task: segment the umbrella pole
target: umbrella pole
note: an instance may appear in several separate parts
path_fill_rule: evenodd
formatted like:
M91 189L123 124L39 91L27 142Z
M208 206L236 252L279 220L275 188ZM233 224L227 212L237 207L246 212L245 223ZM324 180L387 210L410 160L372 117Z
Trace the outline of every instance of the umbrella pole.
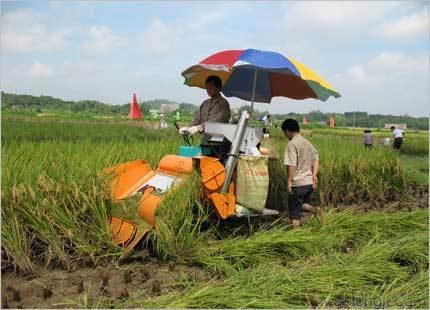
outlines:
M251 105L251 113L255 112L254 111L253 109L255 97L256 86L257 78L257 74L258 70L256 69L255 68L254 75L253 88L252 92Z

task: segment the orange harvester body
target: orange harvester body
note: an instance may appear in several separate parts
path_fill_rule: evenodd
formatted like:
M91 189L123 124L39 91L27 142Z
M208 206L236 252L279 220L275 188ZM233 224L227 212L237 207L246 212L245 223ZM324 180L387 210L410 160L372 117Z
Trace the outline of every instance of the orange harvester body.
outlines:
M200 172L202 188L221 219L225 219L235 212L234 182L230 184L228 193L223 194L219 192L225 181L225 169L219 159L205 156L198 156L193 158L174 155L166 155L161 160L156 170L153 170L145 160L136 160L106 169L105 172L112 175L111 188L113 200L123 200L140 193L141 196L136 214L154 229L156 225L156 210L162 202L164 194L179 184L196 169ZM140 231L134 223L113 215L109 220L110 228L113 239L118 245L132 249L146 235L149 230Z

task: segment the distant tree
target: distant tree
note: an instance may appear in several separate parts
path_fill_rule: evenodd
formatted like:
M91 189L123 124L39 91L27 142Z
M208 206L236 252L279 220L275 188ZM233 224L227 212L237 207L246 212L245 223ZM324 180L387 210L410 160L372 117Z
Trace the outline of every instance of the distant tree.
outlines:
M40 96L13 94L1 91L1 106L2 110L12 109L16 107L27 112L35 112L40 113L39 111L66 113L79 113L88 115L92 114L105 115L115 115L126 116L129 112L130 103L115 105L108 104L93 100L68 101L44 95ZM301 121L304 114L310 123L328 122L330 115L334 115L337 126L344 126L369 127L383 128L385 124L394 124L406 123L408 128L424 130L429 130L429 117L412 117L406 114L399 116L390 115L372 114L360 111L340 113L326 113L316 110L305 114L291 112L287 114L271 114L273 120L282 120L288 117ZM141 110L143 107L144 115L151 109L159 109L162 103L179 103L165 99L154 99L140 102ZM199 106L183 102L179 104L179 110L182 115L189 115L195 112ZM247 105L239 107L239 111L246 111L251 112L251 107ZM254 115L259 117L268 113L268 111L255 111Z
M240 113L244 111L248 111L246 112L250 113L252 112L252 110L250 105L244 105L240 107L239 110Z
M189 113L193 113L198 110L198 106L189 103L185 103L183 102L179 104L179 112L181 113L185 113L185 114Z

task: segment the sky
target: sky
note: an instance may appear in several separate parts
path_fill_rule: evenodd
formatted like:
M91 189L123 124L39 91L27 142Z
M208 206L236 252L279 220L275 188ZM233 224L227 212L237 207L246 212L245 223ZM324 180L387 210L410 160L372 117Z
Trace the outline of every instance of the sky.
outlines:
M430 97L430 30L429 1L391 2L336 2L248 1L212 2L182 1L134 2L94 1L90 2L70 1L27 1L21 2L1 1L1 56L0 60L1 90L14 93L51 96L69 100L96 100L113 104L130 103L133 92L142 100L161 98L198 105L207 97L205 90L186 86L180 72L210 55L221 50L250 48L274 51L295 58L315 71L331 84L341 94L341 98L321 102L314 99L298 100L276 97L271 104L256 103L255 108L273 113L305 113L317 109L324 112L366 111L370 113L421 116L428 116ZM227 98L233 108L248 103L235 98Z

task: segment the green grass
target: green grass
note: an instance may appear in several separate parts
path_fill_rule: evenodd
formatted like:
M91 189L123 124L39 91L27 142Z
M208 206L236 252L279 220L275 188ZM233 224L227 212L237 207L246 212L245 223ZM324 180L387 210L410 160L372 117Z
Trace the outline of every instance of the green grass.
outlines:
M406 130L404 140L401 149L399 153L411 155L428 156L429 152L429 136L427 131ZM359 129L333 128L310 128L311 134L337 136L347 138L352 140L359 144L362 144L363 138L363 129ZM393 140L390 130L380 129L371 131L374 139L374 145L382 146L384 138L389 137L393 144ZM306 127L303 129L307 130Z
M367 214L354 214L350 211L330 214L324 227L319 228L315 225L310 225L300 230L288 231L276 227L259 232L248 238L230 238L202 246L201 253L197 258L206 257L202 264L212 272L215 266L225 268L225 273L208 282L180 282L184 290L175 290L158 297L149 298L136 292L130 299L116 306L121 307L170 308L300 308L308 306L317 307L357 307L359 302L368 304L364 308L375 307L374 302L381 302L388 307L428 307L428 273L428 210L420 210L415 212L388 214L381 212L374 212ZM408 295L401 292L402 287ZM412 289L413 285L417 285L416 290Z
M174 307L250 307L273 308L318 306L331 307L344 303L351 307L357 306L348 297L351 291L370 300L396 301L403 305L428 306L428 275L428 210L388 214L381 212L359 214L349 210L341 213L329 212L322 227L311 221L303 229L291 231L284 221L251 232L247 238L234 233L229 237L219 241L213 227L203 227L207 214L202 202L198 176L194 175L166 197L157 212L157 229L152 236L156 253L162 259L200 267L215 278L209 283L186 282L184 291L174 291L152 299L137 294L117 306ZM100 261L116 259L122 251L112 243L106 222L107 216L119 205L111 201L102 169L131 160L146 159L154 169L163 155L176 153L182 141L173 128L156 131L119 123L39 121L6 119L2 123L2 257L4 266L10 266L21 272L33 272L36 266L71 268L84 265L97 265ZM337 134L322 132L303 132L319 150L321 161L320 183L316 196L320 205L327 207L341 203L396 201L406 195L409 184L425 184L424 172L428 167L420 149L409 150L417 157L406 156L378 146L371 150L363 149L359 135ZM281 161L271 160L269 169L272 178L268 206L285 209L286 193L286 172ZM282 155L287 142L280 131L274 130L274 144ZM119 204L130 214L137 212L136 199Z
M60 265L66 268L71 268L73 264L94 263L108 255L117 255L119 251L112 243L106 222L107 214L113 206L105 182L107 177L101 174L104 168L120 163L140 158L147 159L154 168L162 156L168 153L175 153L180 140L171 139L170 143L164 143L170 132L161 131L154 133L141 128L122 125L115 126L94 124L65 124L50 122L44 124L15 121L2 121L2 244L9 261L14 267L26 272L34 270L34 262L52 266Z
M89 122L94 123L108 123L106 124L130 123L127 115L119 115L115 113L107 115L101 115L96 113L86 112L75 113L75 112L64 113L64 111L44 111L40 113L35 111L24 111L2 110L2 120L15 121L19 120L23 121L42 122L48 122L77 123ZM188 114L182 114L181 117L180 123L190 124L192 120L192 115ZM158 120L153 120L152 116L148 114L144 114L143 120L146 124L154 124L158 122ZM171 115L166 117L166 121L173 126L175 118ZM132 121L136 125L140 125L142 121Z
M189 177L174 191L166 195L156 213L156 229L153 235L154 248L161 259L173 259L181 263L189 263L192 258L196 256L202 243L208 236L208 232L201 231L201 224L205 221L207 216L202 205L199 201L201 195L199 183L199 174L195 173Z
M428 186L429 182L429 160L427 156L422 156L406 155L400 154L400 159L403 170L406 173L408 180L415 183L420 186Z
M364 148L362 143L358 143L353 139L346 138L342 136L334 136L315 134L303 131L303 135L311 141L318 151L320 159L319 189L316 194L319 198L320 205L335 205L341 203L350 203L362 201L376 201L383 202L387 200L397 199L404 191L408 182L404 177L398 158L398 154L389 149L378 147L369 150ZM287 141L280 131L273 131L274 138L282 156L284 154ZM286 175L278 175L285 181Z
M364 215L356 215L350 210L342 213L331 212L326 216L325 224L321 227L313 221L304 229L291 231L284 223L280 223L273 228L267 228L256 232L248 237L232 237L221 242L213 241L201 247L200 252L191 259L205 268L216 273L229 274L269 261L276 262L281 262L306 258L317 253L329 253L347 248L358 247L373 239L383 242L391 238L402 238L406 232L413 235L427 230L427 212L422 210L416 212L391 215L378 212L369 213Z
M117 255L118 251L111 244L105 221L107 216L115 206L105 190L106 177L101 174L104 168L135 159L146 159L154 169L164 154L175 154L182 140L173 128L156 131L126 124L87 122L62 122L45 119L41 122L29 119L17 120L5 119L2 123L2 185L3 243L5 252L13 267L32 271L34 262L54 266L59 264L68 268L72 262L94 263L106 255ZM406 185L396 153L379 148L369 151L340 136L312 135L308 136L318 149L321 159L320 185L316 195L321 205L334 205L338 203L375 200L382 201L395 199L403 194ZM285 168L280 161L271 161L270 172L272 176L268 206L280 209L285 208L286 194L286 177ZM274 144L279 146L281 156L287 142L279 130L274 135ZM134 200L125 203L124 207L130 215L138 209Z

